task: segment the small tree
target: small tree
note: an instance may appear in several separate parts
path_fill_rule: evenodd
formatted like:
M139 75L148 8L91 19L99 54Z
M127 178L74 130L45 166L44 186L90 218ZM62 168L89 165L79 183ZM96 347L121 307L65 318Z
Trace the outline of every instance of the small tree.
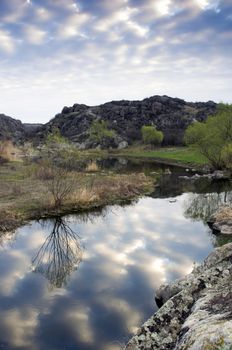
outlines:
M115 136L116 135L114 130L112 130L108 129L107 123L103 120L96 120L95 122L94 120L89 129L89 139L92 141L96 142L100 142L105 138L114 138Z
M142 138L144 143L146 144L155 145L159 145L162 143L163 139L163 133L162 131L158 131L155 126L143 126L141 130L142 134Z
M69 142L66 138L62 136L60 130L58 129L60 128L54 127L51 132L47 135L45 143L48 148L53 148L60 147L60 146L69 144Z
M44 144L41 150L41 154L43 159L48 159L52 163L64 167L71 169L76 166L79 159L79 152L75 145L67 139L61 135L59 128L53 128L52 132L48 134Z
M225 158L228 158L229 149L226 147L232 143L232 105L227 105L219 104L217 115L208 117L205 123L196 122L188 127L186 130L184 139L186 144L195 146L209 161L214 168L221 168L225 167Z

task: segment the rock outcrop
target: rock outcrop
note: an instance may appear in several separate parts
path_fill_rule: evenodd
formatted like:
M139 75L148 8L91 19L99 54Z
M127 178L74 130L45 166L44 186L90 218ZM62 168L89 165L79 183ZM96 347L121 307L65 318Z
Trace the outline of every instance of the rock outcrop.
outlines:
M57 114L51 121L43 126L37 134L38 140L42 139L54 127L58 127L63 136L76 143L80 149L95 147L108 148L123 148L125 145L130 144L137 140L141 140L141 134L140 130L143 125L155 125L160 130L164 132L164 143L169 145L174 144L181 144L183 139L183 133L187 126L195 120L200 121L204 121L209 115L213 115L216 111L217 105L211 101L203 103L190 103L178 98L173 98L166 96L155 96L139 101L114 101L97 106L90 107L82 104L75 104L71 107L64 107L61 113ZM106 121L109 128L115 131L117 136L113 139L109 141L105 140L99 145L90 141L88 131L91 124L96 120L102 120Z
M3 114L0 114L0 140L10 139L15 142L22 142L25 138L25 131L23 125L21 121L10 117Z
M232 207L228 205L223 207L222 207L217 211L212 216L208 222L208 223L214 234L227 235L231 235L232 237Z
M227 350L232 349L232 242L217 249L209 255L202 265L195 267L191 274L180 280L174 282L168 285L161 286L156 295L157 302L161 307L138 331L136 335L131 339L126 347L127 350L143 350L147 349L160 350Z
M141 140L141 127L144 125L154 125L164 133L164 144L173 145L178 145L182 143L184 131L188 125L195 121L203 121L210 115L216 114L217 104L211 101L194 103L186 102L181 99L157 95L140 101L128 101L126 100L109 102L98 106L89 106L82 104L75 104L71 107L64 107L61 113L57 114L54 118L44 125L34 124L23 124L19 121L1 114L0 115L0 140L7 137L19 142L28 139L32 139L38 143L42 142L47 134L55 127L59 128L63 136L76 143L77 147L81 149L90 148L115 148L122 149L136 141ZM114 130L116 135L113 139L106 138L102 140L100 144L89 140L89 131L92 122L98 120L103 120L107 122L108 128Z
M42 124L28 124L30 123L23 124L21 121L5 115L4 114L0 114L0 140L10 140L14 142L15 143L22 143L34 137L37 132L42 126Z

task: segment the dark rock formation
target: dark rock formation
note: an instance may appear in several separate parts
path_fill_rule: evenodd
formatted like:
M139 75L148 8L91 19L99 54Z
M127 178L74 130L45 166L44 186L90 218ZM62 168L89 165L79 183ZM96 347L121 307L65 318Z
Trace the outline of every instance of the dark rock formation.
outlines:
M134 141L141 140L141 134L140 130L143 125L150 125L155 124L159 130L164 131L164 144L175 145L181 144L183 140L183 133L187 126L195 120L204 121L210 115L215 114L217 105L211 101L203 103L189 103L177 98L173 98L166 96L154 96L140 101L114 101L97 106L91 107L81 104L75 104L71 107L64 107L61 113L57 114L51 121L43 126L37 136L37 140L42 140L45 135L52 130L53 127L58 127L63 135L72 141L77 143L80 148L88 148L95 147L110 148L123 147L128 144L132 144ZM115 130L117 136L112 140L105 140L99 145L88 140L88 129L94 120L105 120L109 128Z
M155 125L160 130L164 132L164 144L173 145L178 145L182 143L184 131L194 120L203 121L210 115L212 115L216 112L217 104L211 101L207 102L190 103L178 98L173 98L166 96L155 96L139 101L129 101L125 100L119 101L113 101L97 106L90 107L82 104L75 104L71 107L64 107L61 113L57 114L51 121L44 125L23 124L19 121L13 119L0 114L0 127L1 131L0 138L6 137L11 137L17 141L22 139L33 138L35 142L39 143L43 141L44 137L55 127L59 128L63 136L76 143L80 149L91 148L124 148L135 141L141 140L141 127L144 125ZM106 138L99 144L89 140L89 135L88 131L93 121L102 120L107 122L108 128L116 131L116 135L113 139Z
M3 140L10 139L14 142L22 142L25 138L25 131L22 122L18 120L12 118L3 114L0 114L0 140Z
M136 335L131 339L126 347L127 350L143 350L147 349L160 350L171 350L232 349L232 291L231 287L232 283L232 242L217 249L212 253L208 257L203 264L195 268L192 273L183 278L168 285L161 286L155 295L159 305L163 305L138 331Z

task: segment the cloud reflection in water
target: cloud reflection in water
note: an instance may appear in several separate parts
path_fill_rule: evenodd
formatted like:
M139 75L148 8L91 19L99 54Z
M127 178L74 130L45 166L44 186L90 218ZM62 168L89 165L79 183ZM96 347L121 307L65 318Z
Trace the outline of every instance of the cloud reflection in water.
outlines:
M57 220L53 223L52 232L48 226L41 227L39 223L34 223L19 230L15 241L5 247L0 256L1 269L0 274L1 285L0 290L0 344L7 349L57 349L106 350L119 349L118 342L124 343L130 334L155 311L154 291L160 284L174 279L190 272L194 261L199 262L208 254L212 247L207 228L202 222L192 222L184 216L183 204L188 200L188 195L177 196L177 203L171 203L166 199L142 198L134 206L122 207L116 206L108 208L107 215L95 215L94 220L86 219L82 221L74 216L67 217L65 222ZM77 233L81 236L81 244L85 246L82 262L76 270L81 257L81 246ZM23 326L25 318L26 314L28 327ZM52 289L47 287L48 282L53 285ZM33 259L34 271L41 273L34 273L31 264Z

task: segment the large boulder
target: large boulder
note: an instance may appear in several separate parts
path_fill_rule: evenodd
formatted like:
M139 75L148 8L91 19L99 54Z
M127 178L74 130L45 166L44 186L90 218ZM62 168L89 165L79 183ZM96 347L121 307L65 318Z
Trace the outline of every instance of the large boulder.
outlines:
M231 235L232 238L232 207L228 205L222 207L214 213L210 219L209 219L208 223L214 234L227 235Z
M161 286L156 295L157 302L161 307L138 331L136 335L130 340L126 347L127 350L143 350L147 349L160 350L183 350L232 349L232 343L232 242L217 249L212 253L208 257L200 266L194 268L191 274L168 285Z

